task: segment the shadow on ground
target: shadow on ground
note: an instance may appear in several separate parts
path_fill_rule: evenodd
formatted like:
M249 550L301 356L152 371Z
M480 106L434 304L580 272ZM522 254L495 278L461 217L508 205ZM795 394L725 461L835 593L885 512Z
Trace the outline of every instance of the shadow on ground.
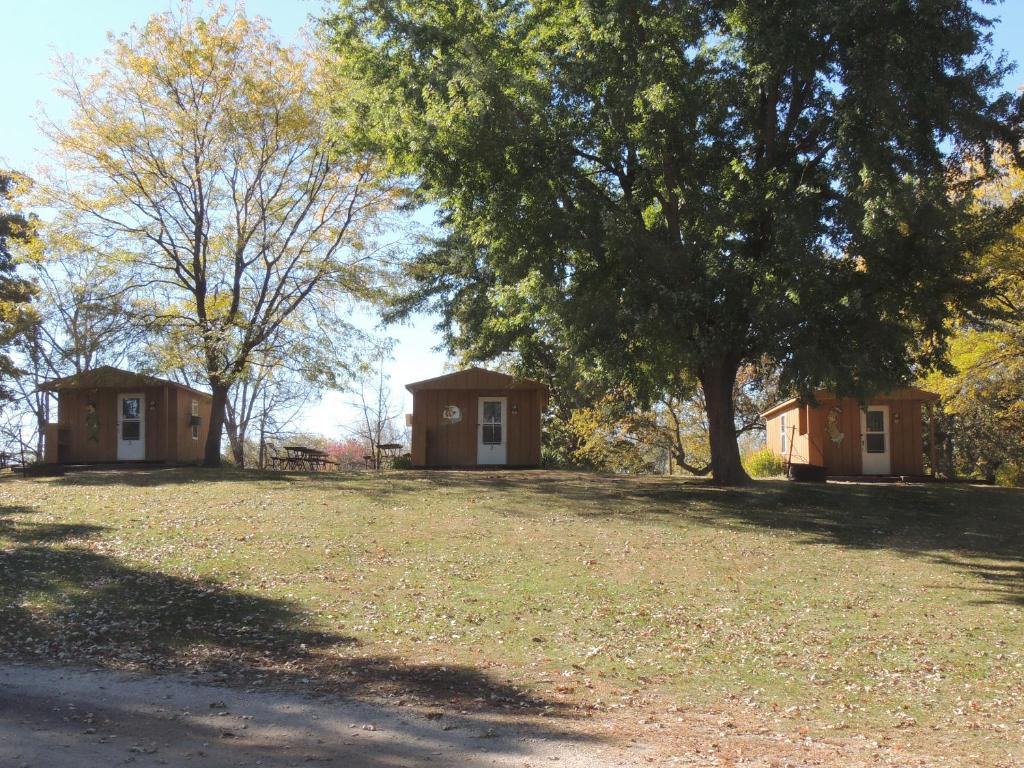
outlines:
M556 720L578 714L561 703L527 695L471 666L410 663L398 657L361 655L354 637L311 630L310 618L290 602L234 591L213 580L191 579L134 568L103 553L96 538L107 529L97 526L33 522L38 510L24 507L0 506L0 655L12 659L68 663L141 671L189 671L226 684L260 688L284 688L425 706L469 711L478 722L498 722L525 715L547 715L550 727L532 726L542 735L568 737Z
M982 582L975 593L988 601L1024 606L1024 490L950 483L904 485L860 483L797 484L784 481L759 481L743 488L720 488L706 481L665 478L627 478L564 473L520 475L511 472L486 482L512 492L527 491L548 497L583 518L615 518L663 524L702 525L713 527L777 530L798 534L807 545L827 544L856 549L888 549L967 573ZM448 477L437 482L466 482Z
M613 518L665 524L760 528L798 533L807 544L826 544L858 549L886 548L965 572L980 580L978 595L989 601L1024 605L1024 490L946 483L903 485L841 483L799 484L782 481L759 481L742 488L720 488L707 481L670 478L639 478L556 471L435 471L320 473L293 473L232 470L141 468L127 471L78 472L53 481L56 485L156 487L215 482L265 482L302 485L327 492L353 489L381 500L400 495L447 490L508 494L510 503L498 506L497 514L529 517L547 514L552 510L586 519Z
M775 530L798 534L807 545L832 545L855 549L887 549L965 572L982 582L976 593L987 601L1024 605L1024 490L951 483L895 484L871 483L802 484L783 481L758 481L741 488L722 488L707 480L657 477L627 477L575 472L478 470L391 473L372 493L382 496L447 489L508 495L509 504L495 503L496 514L542 519L553 514L566 514L585 519L607 518L662 525L697 525L732 529L741 528ZM312 478L328 486L336 480Z

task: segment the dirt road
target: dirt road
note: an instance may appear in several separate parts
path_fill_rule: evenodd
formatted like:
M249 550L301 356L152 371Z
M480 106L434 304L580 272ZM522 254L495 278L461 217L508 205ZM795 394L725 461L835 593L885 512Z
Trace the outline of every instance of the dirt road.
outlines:
M134 677L111 671L76 671L21 665L0 665L0 766L15 768L86 768L128 765L138 768L157 766L257 766L275 768L279 766L334 765L350 768L376 768L404 766L560 766L572 768L632 765L646 762L642 754L633 755L568 734L528 732L471 715L412 710L292 693L235 690L191 681L188 677L172 675Z

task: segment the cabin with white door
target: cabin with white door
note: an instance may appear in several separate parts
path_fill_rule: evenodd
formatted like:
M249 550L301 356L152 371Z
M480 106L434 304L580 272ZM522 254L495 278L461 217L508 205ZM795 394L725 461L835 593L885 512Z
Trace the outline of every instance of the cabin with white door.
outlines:
M543 412L547 405L548 389L543 383L476 367L405 385L413 397L413 411L408 420L411 426L411 458L414 467L453 468L489 466L538 467L541 462L541 424Z
M178 383L107 366L103 366L74 375L45 382L39 387L40 391L53 393L57 400L57 420L47 425L44 441L44 461L49 464L102 464L124 462L152 462L177 464L198 463L203 457L212 406L212 395Z
M781 457L787 466L807 465L823 468L827 476L923 476L926 445L931 455L930 466L935 467L934 405L939 399L939 395L914 387L892 390L862 403L852 398L838 398L826 391L815 392L815 405L794 398L778 404L762 414L766 424L768 448Z

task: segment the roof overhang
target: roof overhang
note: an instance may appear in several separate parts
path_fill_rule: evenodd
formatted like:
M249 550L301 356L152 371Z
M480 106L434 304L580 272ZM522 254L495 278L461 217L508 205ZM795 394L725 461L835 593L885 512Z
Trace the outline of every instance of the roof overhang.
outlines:
M510 375L477 367L472 367L433 378L407 384L406 389L413 393L424 390L452 390L497 389L535 390L547 391L547 385L536 380L515 377Z
M140 373L128 371L109 366L102 366L65 377L48 380L39 385L38 390L46 392L107 388L126 388L161 387L166 386L184 390L205 398L213 397L209 393L175 382Z
M905 387L891 390L865 399L863 403L868 404L878 401L897 400L915 400L923 402L937 402L941 399L939 394L916 387ZM780 412L788 410L800 405L809 404L809 399L802 399L798 397L794 397L777 404L760 414L762 418L768 418ZM826 390L816 390L813 397L815 401L833 401L837 399L834 394Z

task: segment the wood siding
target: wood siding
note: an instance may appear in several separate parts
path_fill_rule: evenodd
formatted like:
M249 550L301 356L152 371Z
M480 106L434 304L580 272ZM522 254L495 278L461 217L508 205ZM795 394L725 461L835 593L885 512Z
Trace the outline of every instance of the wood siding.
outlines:
M212 409L212 400L208 397L201 397L194 393L183 389L174 390L176 404L171 413L174 426L171 432L175 437L175 460L179 463L196 463L202 461L206 441L209 431L210 416ZM193 400L198 402L200 421L197 439L193 439L190 420Z
M766 421L766 436L769 449L787 459L780 449L780 418L786 414L787 433L791 433L789 427L800 424L799 410L805 409L806 436L797 435L794 441L792 459L793 463L807 463L825 466L829 475L862 475L861 408L855 399L820 399L817 408L795 404L787 409L774 412ZM924 475L923 408L925 401L910 397L879 397L869 401L869 405L885 405L889 407L889 443L892 475ZM832 409L836 409L836 427L843 437L838 443L833 441L827 430L827 416Z
M478 402L480 397L507 397L506 428L507 466L539 466L541 459L541 418L545 392L539 389L487 389L457 388L453 389L419 389L413 393L412 457L414 466L441 467L475 466L477 462L478 430ZM443 410L450 405L458 406L462 416L458 423L446 423L442 417ZM465 373L489 373L485 371L473 370Z
M200 460L208 429L211 398L172 385L122 388L106 387L87 389L63 389L58 392L58 419L56 427L47 430L47 459L71 464L110 463L117 461L117 417L118 395L142 393L145 422L145 461L186 463ZM199 441L192 441L187 417L193 399L198 399L202 421ZM95 440L90 437L86 422L86 408L91 403L95 405L99 427ZM48 445L53 439L55 446Z

